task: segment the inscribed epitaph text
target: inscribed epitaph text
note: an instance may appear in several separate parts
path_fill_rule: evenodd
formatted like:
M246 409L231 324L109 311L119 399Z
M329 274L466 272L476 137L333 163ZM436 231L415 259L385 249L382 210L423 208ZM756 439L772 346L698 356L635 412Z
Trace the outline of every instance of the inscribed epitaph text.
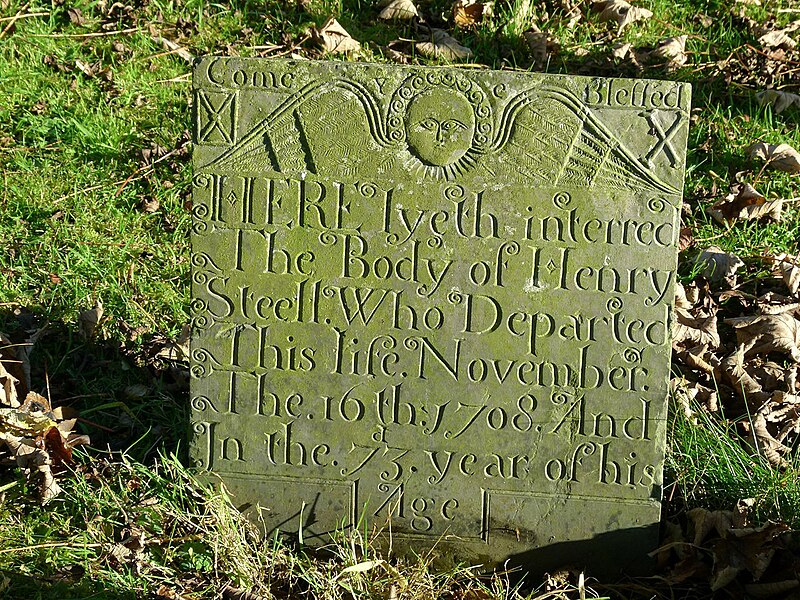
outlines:
M561 560L600 562L599 548L617 547L616 562L654 548L659 520L670 348L669 337L688 121L690 87L683 83L306 61L210 58L199 61L194 74L195 131L193 198L192 454L196 464L220 475L238 505L246 505L267 526L322 544L336 528L373 526L391 529L395 549L431 547L457 561L497 563L509 557L535 567Z

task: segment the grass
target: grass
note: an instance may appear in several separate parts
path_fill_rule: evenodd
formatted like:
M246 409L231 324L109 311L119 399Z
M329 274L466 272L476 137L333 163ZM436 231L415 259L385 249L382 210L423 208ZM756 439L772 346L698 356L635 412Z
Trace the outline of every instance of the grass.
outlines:
M228 4L188 0L137 0L108 13L109 3L84 0L69 4L8 0L0 3L0 266L0 328L18 342L44 328L31 356L33 387L82 412L95 449L81 456L76 474L64 480L65 494L47 507L36 505L17 472L4 471L0 483L8 485L0 509L0 591L10 598L129 598L160 597L215 598L227 584L269 597L368 597L449 598L546 597L547 590L530 583L523 594L501 573L485 580L469 569L435 575L424 556L412 563L380 563L363 531L320 554L262 538L240 518L224 495L201 487L175 457L183 453L188 401L185 376L172 363L154 357L166 338L175 338L189 319L189 155L185 133L191 124L190 65L158 40L161 35L198 54L225 53L247 56L290 51L326 59L307 37L307 30L334 15L364 47L363 60L386 62L385 44L417 35L413 24L377 22L374 4L365 0L239 1ZM800 93L796 63L769 73L755 38L727 3L714 0L642 0L654 17L626 28L620 37L592 16L569 29L558 17L558 2L496 1L494 18L454 35L475 52L471 62L494 68L530 69L533 58L520 34L534 22L561 45L544 67L549 72L670 78L693 83L694 118L690 136L685 198L691 209L683 218L703 247L712 243L743 257L752 290L767 274L763 254L796 250L800 205L789 202L781 223L741 223L726 230L712 221L706 211L739 172L767 197L800 197L797 176L761 169L745 158L744 148L758 140L800 147L799 109L778 114L758 104L754 94L768 86ZM756 497L756 515L800 527L800 494L796 466L778 472L737 440L731 420L704 418L698 427L676 412L671 428L669 510L677 516L690 507L729 508L741 497ZM613 44L624 41L642 50L678 33L687 35L688 64L672 73L656 65L639 70L609 58ZM793 0L734 6L758 23L773 14L782 26L797 18ZM80 313L101 299L105 318L90 341L79 334ZM418 2L432 24L451 29L449 0ZM693 249L681 257L681 276L690 280ZM563 584L564 597L579 597L574 584ZM67 8L79 8L82 16L70 18ZM712 17L708 26L697 15Z

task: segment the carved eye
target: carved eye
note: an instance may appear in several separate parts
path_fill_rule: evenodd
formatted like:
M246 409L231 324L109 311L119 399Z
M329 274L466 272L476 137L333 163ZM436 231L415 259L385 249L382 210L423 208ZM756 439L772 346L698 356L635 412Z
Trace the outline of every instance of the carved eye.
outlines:
M424 129L428 131L435 131L439 125L436 119L432 117L427 117L419 122L418 125Z
M442 123L442 128L444 132L450 132L467 129L466 125L456 119L451 119Z

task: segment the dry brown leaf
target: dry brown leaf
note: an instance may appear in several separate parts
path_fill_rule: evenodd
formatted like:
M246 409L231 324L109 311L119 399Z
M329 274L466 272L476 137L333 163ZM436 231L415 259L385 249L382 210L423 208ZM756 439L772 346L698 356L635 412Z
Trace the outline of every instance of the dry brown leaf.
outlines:
M386 0L378 5L383 7L378 16L379 19L386 20L409 20L418 16L418 12L414 3L410 0Z
M673 347L677 349L681 347L701 345L717 348L720 344L720 338L717 329L717 318L716 314L697 317L693 316L688 310L676 307L672 330Z
M692 229L689 227L681 227L679 235L679 253L687 249L695 244L695 240Z
M687 516L694 530L693 543L697 546L701 545L710 532L715 531L720 538L725 535L733 526L733 515L732 511L726 511L722 510L710 511L704 508L696 508L688 511Z
M738 343L741 345L746 356L762 353L779 352L787 355L796 362L800 362L800 321L791 313L774 314L726 319L725 323L735 327Z
M2 361L0 361L0 405L15 408L20 406L16 387L19 381L19 380L7 371Z
M744 348L740 347L739 349L724 359L720 365L722 371L725 375L734 391L740 396L755 402L762 402L768 398L770 394L763 391L762 386L748 372L745 367L745 355Z
M599 13L599 18L601 22L613 21L617 23L619 34L627 26L637 21L649 19L653 14L651 11L644 8L633 6L624 0L601 0L593 2L592 7L594 11Z
M481 2L473 0L456 0L453 5L453 17L455 25L462 28L470 28L481 22L485 18L492 16L493 2Z
M713 218L722 225L730 226L737 220L756 220L762 218L767 218L776 221L780 221L783 205L783 199L768 200L749 184L736 183L732 186L731 191L725 198L715 203L709 211Z
M771 258L776 269L781 275L789 290L791 295L796 295L800 289L800 253L794 256L784 253Z
M550 57L556 54L560 51L560 46L557 39L548 34L541 31L534 24L531 29L522 34L532 52L534 63L538 68L545 67L548 63Z
M767 165L783 171L795 174L800 172L800 153L788 144L769 144L764 142L760 142L749 146L746 150L747 156L751 159L757 158L766 161Z
M750 514L755 504L755 498L747 498L743 499L739 499L733 512L734 513L733 520L733 527L738 528L742 528L751 526Z
M453 61L467 58L472 55L472 51L468 48L462 45L445 31L440 29L431 29L430 41L417 42L415 46L417 50L424 56L443 59Z
M313 30L313 35L318 44L323 46L325 50L331 53L342 53L357 52L361 47L360 43L350 36L350 35L335 18L331 17L325 22L321 28Z
M688 59L685 49L686 42L688 38L687 34L675 37L667 38L660 41L654 50L650 53L650 57L662 60L666 62L667 70L674 70L684 65Z
M800 95L778 90L769 89L756 94L757 99L761 105L771 105L775 113L781 113L793 104L800 108Z
M711 283L716 284L724 282L731 287L736 287L737 281L736 272L740 267L744 266L744 262L736 255L722 251L719 247L712 246L700 253L696 260L696 264L702 267L702 273Z
M71 7L67 9L67 13L70 23L77 26L82 26L86 24L86 20L82 12L79 8Z
M80 331L84 338L88 340L94 337L101 321L104 313L102 301L98 298L93 308L83 311L79 316L78 322Z
M782 48L786 50L791 50L798 44L793 38L788 35L787 30L773 30L761 36L758 40L761 45L766 48Z
M169 52L174 54L191 65L194 61L194 57L188 49L179 45L175 42L159 35L157 35L150 38L157 43L159 43Z

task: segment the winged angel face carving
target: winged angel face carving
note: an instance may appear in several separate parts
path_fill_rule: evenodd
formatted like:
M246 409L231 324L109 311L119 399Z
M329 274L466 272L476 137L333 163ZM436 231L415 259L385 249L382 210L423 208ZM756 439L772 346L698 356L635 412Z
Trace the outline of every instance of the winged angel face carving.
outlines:
M407 76L392 90L379 95L367 83L344 77L313 82L290 94L233 146L223 150L208 166L234 173L278 173L303 177L305 173L322 174L328 177L393 178L404 171L422 179L451 181L474 176L505 183L592 188L625 189L672 195L681 193L673 185L662 180L643 158L627 148L587 105L566 87L544 81L491 98L479 83L463 74L439 69L418 69Z
M445 166L453 163L463 156L472 146L475 126L472 108L464 96L451 89L433 89L418 95L409 104L406 119L406 133L409 150L426 164L437 166Z

